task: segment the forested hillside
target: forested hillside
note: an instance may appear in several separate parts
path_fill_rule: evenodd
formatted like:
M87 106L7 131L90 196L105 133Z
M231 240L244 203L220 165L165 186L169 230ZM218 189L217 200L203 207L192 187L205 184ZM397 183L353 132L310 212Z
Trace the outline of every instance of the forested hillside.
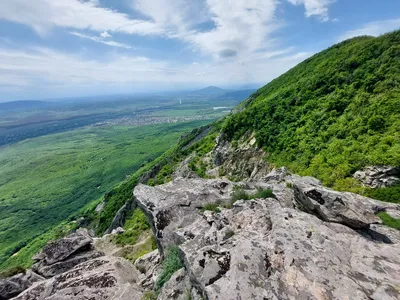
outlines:
M245 132L255 132L258 144L268 153L268 161L279 166L285 165L295 172L305 175L312 175L322 180L326 184L342 190L352 188L355 181L350 177L355 171L367 165L400 165L400 30L380 37L360 37L345 41L315 55L260 89L241 105L246 108L227 119L223 130L229 139L238 140Z

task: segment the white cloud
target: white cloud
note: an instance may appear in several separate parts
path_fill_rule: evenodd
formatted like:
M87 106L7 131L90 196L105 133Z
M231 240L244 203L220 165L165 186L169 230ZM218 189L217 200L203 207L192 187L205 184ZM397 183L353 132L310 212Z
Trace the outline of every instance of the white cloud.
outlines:
M6 86L18 86L23 90L30 87L35 87L44 82L49 88L60 87L91 87L99 85L103 87L140 85L149 87L160 84L161 88L168 88L172 85L199 84L239 84L259 82L267 82L309 56L309 53L301 53L279 57L274 59L265 59L262 55L237 61L231 60L218 63L184 64L161 60L152 60L145 57L112 55L105 60L91 60L84 57L57 52L46 48L37 48L24 51L15 51L0 48L0 92Z
M36 30L39 34L44 35L55 26L80 30L88 29L99 32L108 31L116 31L131 34L163 34L163 29L158 27L153 22L131 19L128 15L104 8L98 6L98 1L60 0L16 0L8 1L1 2L0 19L21 23L30 26Z
M357 29L348 31L346 32L338 38L338 41L341 41L358 36L368 35L373 36L378 36L387 32L393 31L399 29L400 27L400 19L391 19L393 20L388 20L372 22L368 23Z
M126 44L115 42L116 41L104 40L103 37L104 33L101 34L100 37L87 35L77 32L70 32L70 34L77 36L81 38L87 39L110 46L128 49L131 49L132 47Z
M106 31L102 32L100 35L101 37L106 39L107 38L111 38L112 36Z
M291 4L296 5L304 5L305 9L305 13L306 17L316 16L316 17L320 18L321 21L329 21L328 6L332 4L335 0L288 0Z

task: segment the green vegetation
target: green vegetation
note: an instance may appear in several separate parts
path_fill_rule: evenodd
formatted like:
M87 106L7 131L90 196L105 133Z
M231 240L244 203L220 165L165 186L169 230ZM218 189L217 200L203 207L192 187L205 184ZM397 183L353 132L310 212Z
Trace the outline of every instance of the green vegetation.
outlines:
M221 211L219 207L220 207L220 204L216 203L207 203L209 204L205 204L200 210L201 212L210 211L217 213L220 213Z
M268 161L278 166L287 166L293 171L302 175L309 175L317 177L325 184L340 190L348 190L357 186L357 182L350 177L355 171L367 165L400 165L400 30L377 38L371 37L359 37L338 44L306 60L256 92L243 104L244 110L228 117L223 129L229 139L237 140L247 132L255 132L258 144L268 153Z
M124 226L125 232L117 235L115 241L117 245L125 246L126 245L134 245L142 234L150 228L148 221L145 215L141 210L137 208L137 209L133 210L132 214L126 220Z
M369 198L377 199L383 201L395 203L400 203L400 184L394 186L385 188L370 189L366 189L365 192L366 196L371 197Z
M160 290L166 282L170 279L173 274L184 266L180 258L179 253L179 248L176 246L171 246L171 247L167 249L166 257L165 258L162 265L162 269L156 283L156 290Z
M21 266L15 266L3 272L0 272L0 279L4 278L8 278L13 276L17 274L24 273L25 273L26 269L25 267Z
M131 197L132 189L142 174L158 162L157 158L175 143L181 135L194 128L205 124L210 121L194 121L185 123L142 126L118 126L90 127L69 132L44 136L1 148L0 153L0 187L0 270L19 265L28 267L32 264L31 257L44 246L46 242L67 233L77 225L74 221L83 215L91 228L99 224L98 233L103 233L109 225L117 210ZM106 204L100 214L95 213L94 209L104 194L126 177L126 181L105 195ZM144 167L145 162L150 162Z
M142 300L157 300L158 295L157 294L156 292L152 291L146 291L143 295L141 299Z
M250 194L246 193L243 188L239 187L237 187L231 197L231 204L239 200L243 200L260 199L272 198L276 198L272 190L266 189L260 189L254 194Z
M390 215L385 212L382 212L378 213L379 218L382 220L383 224L389 227L391 227L395 229L400 230L400 219L397 219L390 216Z

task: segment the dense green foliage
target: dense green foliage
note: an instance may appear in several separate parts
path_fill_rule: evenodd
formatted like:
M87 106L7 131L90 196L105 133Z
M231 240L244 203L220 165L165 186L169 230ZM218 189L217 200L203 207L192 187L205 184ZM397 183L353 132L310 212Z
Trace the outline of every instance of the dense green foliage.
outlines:
M269 153L268 160L278 166L287 165L292 171L305 175L311 175L321 179L323 183L341 190L354 188L355 182L350 176L357 170L367 165L400 165L400 30L377 38L371 37L359 37L341 43L313 56L257 91L245 104L245 109L227 118L224 128L227 137L236 140L247 132L255 132L258 144Z
M371 197L369 198L377 199L383 201L395 203L400 203L400 184L391 187L374 189L366 189L365 192L366 196Z
M44 136L2 148L0 152L0 187L0 269L21 265L27 268L32 262L30 258L49 240L57 238L65 231L56 226L65 220L73 220L79 215L93 217L94 225L100 221L102 233L109 225L116 212L131 196L132 190L141 173L129 176L147 162L151 162L174 144L180 136L194 128L205 124L210 121L194 121L185 123L144 126L120 126L90 127L65 133ZM126 177L126 181L107 194L105 207L100 215L93 214L94 208L104 194ZM146 167L142 167L141 172L147 171ZM82 209L84 213L78 213Z
M179 253L179 248L176 246L171 246L167 251L166 256L162 264L162 269L157 279L156 286L156 290L160 290L166 282L170 279L173 274L184 266L180 258Z

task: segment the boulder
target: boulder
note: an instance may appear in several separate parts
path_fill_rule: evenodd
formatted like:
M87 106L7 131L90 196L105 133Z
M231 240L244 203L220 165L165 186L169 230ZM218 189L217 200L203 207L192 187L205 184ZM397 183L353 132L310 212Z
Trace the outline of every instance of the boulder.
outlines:
M354 173L353 177L360 181L366 186L373 188L382 188L392 186L400 183L400 167L398 166L395 167L391 166L368 166Z
M291 176L286 179L293 183L294 196L295 202L298 208L305 211L313 214L325 221L340 223L353 228L358 229L369 228L371 224L381 223L380 219L375 214L381 211L391 210L400 211L400 205L382 202L358 195L353 193L345 192L338 192L322 186L318 181L314 182L308 178L297 176Z
M33 260L37 260L42 261L42 263L46 265L50 265L60 261L64 260L79 251L86 251L91 248L92 239L89 234L87 230L82 230L71 234L64 238L53 242L51 242L44 247L41 252L33 257Z
M7 279L0 279L0 299L3 300L9 299L16 296L36 282L44 280L44 278L28 269L27 271L23 273L17 274Z
M104 234L108 234L112 233L112 231L120 227L123 227L124 224L126 219L130 212L132 212L136 207L136 203L129 199L118 211L114 217L109 227L105 232Z

